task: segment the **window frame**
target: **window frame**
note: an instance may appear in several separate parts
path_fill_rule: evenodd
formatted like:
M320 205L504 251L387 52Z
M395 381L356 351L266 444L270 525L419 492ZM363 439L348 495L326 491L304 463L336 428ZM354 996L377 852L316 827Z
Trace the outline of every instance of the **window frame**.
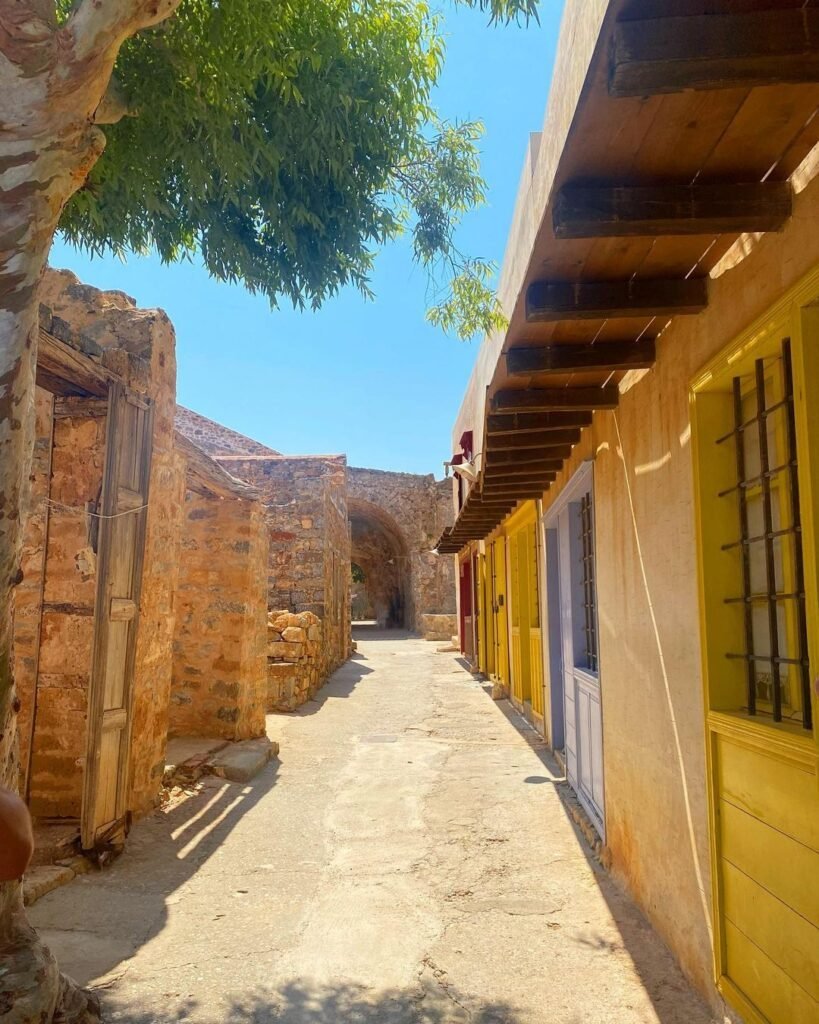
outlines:
M712 359L693 379L690 387L692 460L693 458L704 707L709 726L718 731L760 731L760 742L782 742L783 748L815 762L819 759L816 674L819 663L819 569L816 531L819 524L819 268L810 274ZM790 338L795 432L807 628L807 651L811 689L813 727L810 731L797 722L750 715L741 711L747 690L743 663L737 662L738 673L727 669L724 650L744 651L743 623L725 612L724 596L731 592L725 580L736 580L736 556L720 550L737 536L736 505L728 503L720 510L711 499L736 472L734 445L724 445L715 454L713 440L734 430L733 404L724 399L733 378L754 376L756 360L779 354L785 338ZM737 683L738 674L744 675L739 690Z

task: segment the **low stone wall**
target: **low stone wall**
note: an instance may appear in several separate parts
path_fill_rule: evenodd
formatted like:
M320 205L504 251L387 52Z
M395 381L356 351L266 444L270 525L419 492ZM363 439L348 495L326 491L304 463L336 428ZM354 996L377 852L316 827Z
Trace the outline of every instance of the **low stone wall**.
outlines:
M449 641L458 633L457 618L456 614L422 614L420 618L423 638L430 641Z
M322 623L319 617L310 612L270 611L268 615L268 667L267 671L268 687L267 711L291 711L310 699L326 680L327 670L322 653Z

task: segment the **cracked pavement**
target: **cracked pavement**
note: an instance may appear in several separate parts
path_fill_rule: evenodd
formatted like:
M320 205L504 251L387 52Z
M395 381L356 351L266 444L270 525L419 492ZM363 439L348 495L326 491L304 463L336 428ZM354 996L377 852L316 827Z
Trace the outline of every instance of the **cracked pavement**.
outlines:
M558 770L539 738L502 702L496 704L454 656L403 633L369 633L360 636L358 655L338 671L317 698L292 715L268 717L269 734L281 743L281 758L246 786L209 778L200 792L134 826L126 852L109 870L80 877L32 906L30 916L71 976L99 990L108 1021L148 1024L185 1020L205 1024L331 1024L342 1020L367 1024L708 1024L714 1019L686 982L668 951L629 898L589 856L557 793Z

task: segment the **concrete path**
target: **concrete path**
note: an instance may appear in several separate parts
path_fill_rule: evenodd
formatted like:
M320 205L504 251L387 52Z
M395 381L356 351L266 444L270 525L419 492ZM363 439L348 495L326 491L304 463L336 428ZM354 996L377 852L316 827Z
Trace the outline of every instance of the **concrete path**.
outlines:
M185 1020L205 1024L338 1024L633 1024L708 1024L712 1020L642 916L585 854L554 787L554 768L537 739L503 704L495 704L452 654L436 653L435 645L393 633L371 635L319 696L295 715L270 717L270 735L282 744L281 758L245 787L211 779L203 792L135 827L126 854L105 873L85 876L36 903L30 916L54 947L66 971L100 989L109 1020L141 1024Z

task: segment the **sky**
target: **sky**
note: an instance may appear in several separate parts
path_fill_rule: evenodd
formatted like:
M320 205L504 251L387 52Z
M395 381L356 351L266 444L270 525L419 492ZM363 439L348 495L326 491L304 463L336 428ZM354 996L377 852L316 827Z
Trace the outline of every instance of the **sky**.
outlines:
M51 266L71 269L88 285L123 290L144 307L162 307L177 329L177 402L287 454L347 454L349 465L442 476L442 462L450 456L450 435L481 340L463 342L424 322L430 296L426 274L413 264L407 243L395 242L380 253L373 278L376 301L365 301L355 289L345 289L318 312L296 311L286 304L273 311L265 298L214 280L196 261L164 266L157 257L92 258L57 239L51 254ZM485 15L463 7L444 6L448 57L435 100L440 114L451 119L481 119L487 128L482 143L482 173L488 184L488 204L466 216L456 240L463 251L501 264L529 133L541 129L552 69L563 0L541 0L540 25L487 27Z

